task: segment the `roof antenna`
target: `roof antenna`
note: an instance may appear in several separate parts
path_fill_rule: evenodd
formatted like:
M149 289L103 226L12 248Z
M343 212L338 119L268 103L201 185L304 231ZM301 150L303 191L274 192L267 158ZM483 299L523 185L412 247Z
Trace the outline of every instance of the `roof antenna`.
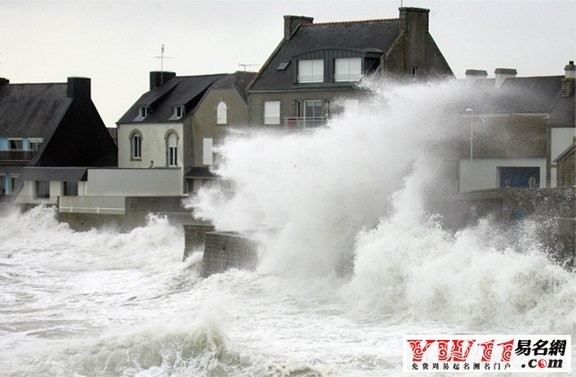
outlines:
M239 66L243 68L243 71L246 71L246 68L249 66L256 66L259 64L247 64L239 63Z
M161 85L163 82L163 74L162 74L164 71L163 64L164 66L164 59L171 59L174 57L170 57L164 56L165 49L165 45L163 43L161 46L161 52L160 56L156 56L153 58L160 59L160 63L161 65L160 69L161 75L160 74L161 80Z

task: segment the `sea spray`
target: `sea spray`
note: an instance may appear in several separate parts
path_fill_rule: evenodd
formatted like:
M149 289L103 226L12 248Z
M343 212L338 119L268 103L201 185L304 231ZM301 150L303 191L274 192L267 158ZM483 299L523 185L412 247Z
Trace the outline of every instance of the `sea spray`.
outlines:
M232 136L218 149L223 160L217 171L234 189L224 195L216 188L202 192L191 204L199 216L212 220L217 228L242 231L272 228L276 231L262 236L262 255L258 272L288 277L327 276L335 271L343 259L350 258L353 262L352 280L341 289L355 310L418 321L433 321L454 328L493 331L518 327L518 331L552 331L574 333L576 282L574 275L549 259L533 236L528 222L508 232L487 219L459 232L447 231L429 204L457 193L453 175L446 174L447 169L455 167L454 156L447 147L461 132L454 120L463 109L453 109L463 93L462 88L450 83L434 86L371 87L373 96L330 122L328 127L308 133L253 132Z

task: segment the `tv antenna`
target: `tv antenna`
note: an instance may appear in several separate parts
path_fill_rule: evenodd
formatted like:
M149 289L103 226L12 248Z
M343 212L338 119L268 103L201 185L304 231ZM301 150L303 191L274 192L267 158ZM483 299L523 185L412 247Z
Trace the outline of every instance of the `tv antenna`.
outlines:
M173 57L164 56L165 49L165 45L163 43L161 46L161 52L160 56L156 56L153 58L160 59L161 69L160 67L160 72L162 72L165 70L163 69L164 63L164 59L172 59Z
M250 66L256 66L259 64L246 64L240 63L239 66L243 68L243 71L246 71L246 68Z

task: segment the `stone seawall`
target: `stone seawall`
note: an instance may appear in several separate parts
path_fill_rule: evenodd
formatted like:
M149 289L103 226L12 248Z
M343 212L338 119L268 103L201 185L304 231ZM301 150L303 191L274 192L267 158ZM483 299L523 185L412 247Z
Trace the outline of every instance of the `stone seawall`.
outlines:
M215 228L213 225L200 225L184 224L183 227L184 231L185 243L183 255L183 260L187 258L190 254L196 251L203 251L205 247L206 242L206 233L214 232Z
M232 232L209 232L205 234L205 245L202 265L201 276L206 277L215 273L220 273L232 268L254 270L257 264L257 243L253 240L245 236Z

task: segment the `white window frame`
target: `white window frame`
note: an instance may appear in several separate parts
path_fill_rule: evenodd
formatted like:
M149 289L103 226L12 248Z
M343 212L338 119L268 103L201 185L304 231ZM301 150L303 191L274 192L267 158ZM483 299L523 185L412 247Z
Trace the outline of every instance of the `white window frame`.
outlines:
M228 109L226 103L222 101L220 101L217 106L216 112L217 116L217 124L219 125L223 125L227 124L227 115Z
M178 136L176 132L170 132L167 136L166 140L167 152L167 167L178 167Z
M8 150L13 151L23 151L24 149L24 142L23 138L8 138ZM12 142L19 143L19 148L12 148Z
M29 138L28 142L29 144L29 150L35 152L39 151L41 145L43 141L43 138Z
M324 82L324 59L314 59L310 60L298 60L298 75L297 79L298 83L319 83Z
M184 115L184 106L182 105L176 105L174 106L173 107L173 112L171 118L170 116L170 120L174 120L182 118Z
M202 148L203 156L203 164L206 165L213 165L213 139L211 138L203 138L203 150Z
M38 199L49 199L50 197L50 181L35 181L35 198Z
M281 101L264 101L264 125L279 125L281 118Z
M335 82L352 82L359 81L362 77L362 59L359 57L353 57L351 58L339 58L335 59L335 69L334 78Z
M142 134L137 129L130 134L130 155L132 160L141 160L142 158ZM138 139L138 144L136 144L136 139Z

